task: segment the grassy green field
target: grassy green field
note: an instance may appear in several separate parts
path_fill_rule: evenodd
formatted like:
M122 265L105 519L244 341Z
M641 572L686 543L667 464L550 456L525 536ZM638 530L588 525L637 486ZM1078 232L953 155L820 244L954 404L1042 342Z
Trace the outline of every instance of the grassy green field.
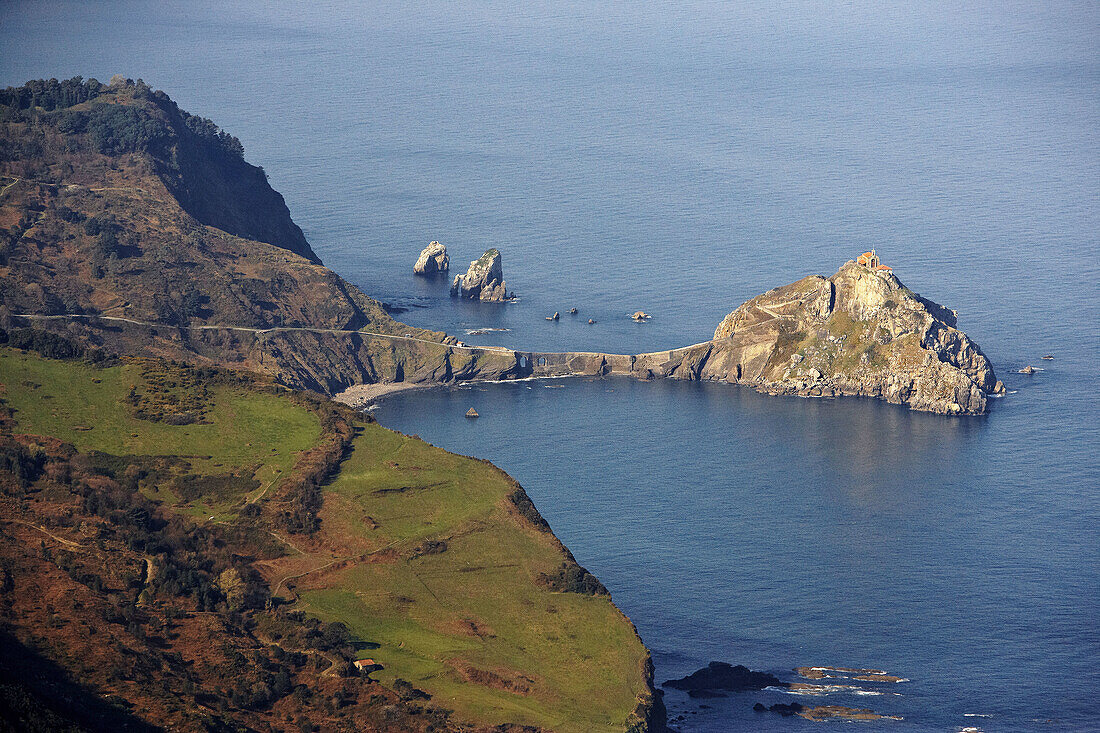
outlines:
M55 361L4 347L0 352L0 383L4 386L3 400L13 409L18 432L52 436L71 443L83 451L99 451L115 455L174 456L185 459L192 474L211 475L234 473L252 476L259 484L258 493L290 470L298 453L313 446L320 435L319 419L313 413L286 398L237 386L213 386L206 422L180 426L138 419L126 399L132 386L143 386L143 368L135 363L99 369L79 362ZM179 507L191 514L224 516L243 497L229 496L210 503L201 500ZM179 499L163 486L155 497L172 503Z
M487 463L443 452L421 441L370 424L358 438L337 479L331 485L322 517L325 532L358 538L370 548L396 554L386 562L359 563L326 577L321 585L302 592L302 607L324 618L345 621L359 637L382 645L369 654L386 668L374 676L388 683L399 677L432 694L434 702L457 711L465 719L535 725L558 731L620 730L644 687L643 668L646 652L632 628L607 597L551 592L534 583L538 573L555 571L563 554L552 534L540 531L519 517L506 499L516 486L507 475ZM445 551L420 555L432 541L445 544Z
M397 690L399 678L432 695L430 705L454 710L457 720L485 725L522 724L557 731L621 731L646 688L646 651L630 623L606 597L551 591L537 581L540 573L554 573L567 558L557 538L518 513L510 498L518 485L491 464L451 453L363 421L337 476L325 487L320 530L309 540L294 539L304 550L265 562L262 570L273 589L292 579L297 607L322 619L344 621L359 640L379 645L367 653L385 667L372 677ZM54 436L83 450L130 456L172 456L185 462L188 473L213 476L236 472L253 476L261 483L247 494L182 501L167 488L142 487L170 506L204 521L210 515L231 523L241 504L290 471L298 454L316 444L321 432L318 416L286 394L213 380L200 386L203 421L182 426L137 418L130 393L162 385L191 384L170 371L151 372L148 363L134 362L104 368L47 359L8 348L0 348L0 396L14 412L15 432ZM167 394L173 404L191 396Z

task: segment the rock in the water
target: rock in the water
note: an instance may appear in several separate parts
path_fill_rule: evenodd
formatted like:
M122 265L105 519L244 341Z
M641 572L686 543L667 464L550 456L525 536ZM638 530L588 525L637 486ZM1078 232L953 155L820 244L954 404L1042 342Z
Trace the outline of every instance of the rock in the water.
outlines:
M1030 365L1029 365L1019 370L1018 369L1018 373L1023 374L1030 375L1034 374L1037 370Z
M1043 355L1041 358L1044 360L1053 360L1055 357L1053 355L1047 354L1048 355Z
M791 703L789 704L779 703L768 706L758 702L753 707L754 712L770 712L777 713L785 717L796 715L803 711L804 707L798 703Z
M553 321L557 321L561 318L559 312L556 312L548 319Z
M451 296L499 302L515 297L507 292L502 272L502 261L500 252L494 248L485 252L479 259L472 261L468 270L464 275L456 275L451 287Z
M667 681L661 686L686 691L700 690L717 691L734 691L759 690L771 686L780 686L784 684L776 677L766 673L753 671L742 665L734 666L723 662L711 661L709 665L681 679Z
M588 318L588 324L591 325L595 324L596 322L595 320L590 318L589 320Z
M797 703L779 703L768 706L758 702L753 707L754 712L771 712L787 717L796 715L809 720L817 722L828 720L851 721L900 720L900 717L881 715L869 709L830 705L824 706L807 706Z
M479 413L475 409L471 407L465 414L465 418L479 418Z
M639 322L647 320L651 317L643 311L638 310L630 317L634 320Z
M992 394L997 395L1004 395L1007 391L1003 381L997 380L993 390Z
M578 311L576 307L572 307L569 311L570 315L575 315L579 312Z
M977 345L956 328L957 314L907 289L890 270L849 261L833 277L811 276L755 297L734 310L717 327L712 345L698 347L698 356L685 349L685 359L702 359L688 371L671 359L662 367L683 378L722 380L750 384L768 393L813 396L853 395L872 396L920 410L951 414L974 414L986 412L988 396L994 393L997 381L988 360Z
M449 268L449 258L445 246L436 241L432 241L420 254L414 266L414 273L420 275L431 275L446 272Z

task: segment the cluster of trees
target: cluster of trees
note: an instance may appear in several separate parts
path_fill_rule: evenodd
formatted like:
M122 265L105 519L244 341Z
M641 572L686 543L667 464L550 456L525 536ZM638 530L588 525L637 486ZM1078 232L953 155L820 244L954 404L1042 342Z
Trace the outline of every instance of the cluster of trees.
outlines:
M114 104L97 104L86 110L63 110L57 118L57 129L64 134L86 134L96 151L106 155L119 155L125 153L149 151L156 153L163 152L163 148L173 140L173 132L165 122L150 115L147 110L137 107Z
M46 453L40 448L25 445L8 436L0 436L0 474L7 474L14 478L13 485L8 488L9 493L26 489L41 476L46 462Z
M180 110L181 115L188 130L198 138L209 142L229 155L240 158L244 157L244 148L239 139L223 130L215 123L207 118L192 115Z
M39 109L50 111L71 107L96 98L109 87L93 79L84 80L80 75L60 82L55 78L44 80L32 80L19 87L9 87L0 91L0 105L17 110L32 110Z
M0 121L11 119L54 121L60 131L67 134L87 134L97 150L108 155L149 150L160 144L166 144L181 135L187 135L232 158L243 158L244 149L239 139L227 133L210 120L181 110L163 91L154 90L140 79L136 81L118 76L105 85L96 80L77 76L67 80L32 80L19 87L9 87L0 91ZM86 110L72 110L74 106L95 100L113 91L129 93L134 99L152 103L162 113L156 116L147 107L111 104L95 104Z

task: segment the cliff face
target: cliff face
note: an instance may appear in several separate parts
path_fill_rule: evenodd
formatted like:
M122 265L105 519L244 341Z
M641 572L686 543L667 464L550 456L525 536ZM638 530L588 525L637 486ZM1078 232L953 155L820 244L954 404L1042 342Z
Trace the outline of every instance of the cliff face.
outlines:
M224 149L177 123L172 126L177 135L176 143L165 156L156 159L156 169L161 179L186 212L203 224L217 228L240 237L270 244L290 251L318 264L320 260L311 248L302 231L292 219L283 197L270 186L263 168L249 164L240 156L225 153Z

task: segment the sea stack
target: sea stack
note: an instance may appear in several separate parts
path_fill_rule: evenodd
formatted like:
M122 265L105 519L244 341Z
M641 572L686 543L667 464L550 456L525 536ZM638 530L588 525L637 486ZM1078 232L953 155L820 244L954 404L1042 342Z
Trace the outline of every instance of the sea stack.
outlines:
M472 261L466 274L455 276L451 289L452 296L491 302L502 302L515 296L507 292L502 272L502 261L500 252L493 248L485 252L479 259Z
M418 275L435 275L449 270L449 258L445 246L436 241L432 241L429 245L422 250L414 266L414 273Z

